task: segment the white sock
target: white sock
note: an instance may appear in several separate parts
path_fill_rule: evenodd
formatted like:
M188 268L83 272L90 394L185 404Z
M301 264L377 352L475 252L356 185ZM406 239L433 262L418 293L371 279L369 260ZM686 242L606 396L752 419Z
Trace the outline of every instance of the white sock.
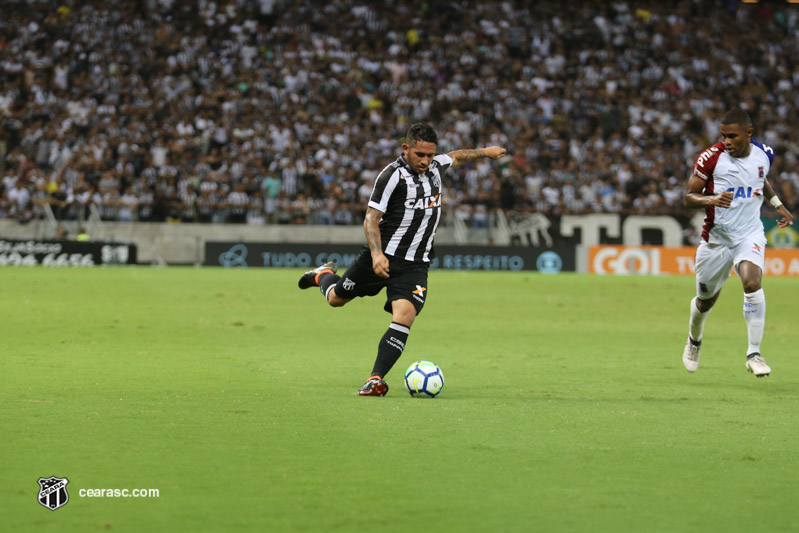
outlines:
M710 313L710 309L706 312L700 312L697 306L697 297L694 297L691 302L690 308L689 335L692 340L696 342L701 342L703 334L704 323Z
M766 301L763 289L762 288L754 292L744 294L743 313L747 323L748 339L749 347L748 345L747 355L757 352L759 353L764 330L766 310Z

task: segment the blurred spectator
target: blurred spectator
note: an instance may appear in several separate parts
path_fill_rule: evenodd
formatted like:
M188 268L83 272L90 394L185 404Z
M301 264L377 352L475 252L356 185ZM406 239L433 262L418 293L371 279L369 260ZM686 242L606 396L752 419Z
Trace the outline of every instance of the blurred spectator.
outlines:
M53 240L67 240L68 238L68 232L67 232L62 224L59 224L57 227L55 232L51 238Z
M32 209L31 194L26 183L20 179L14 183L14 187L7 191L5 198L7 205L7 216L10 218L15 218L21 222L27 222L31 220L32 214Z

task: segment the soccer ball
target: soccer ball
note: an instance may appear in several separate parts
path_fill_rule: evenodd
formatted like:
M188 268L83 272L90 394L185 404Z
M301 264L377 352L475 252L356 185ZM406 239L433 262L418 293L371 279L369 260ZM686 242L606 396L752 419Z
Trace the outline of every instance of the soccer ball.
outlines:
M409 366L405 373L404 379L406 387L412 397L435 397L440 393L444 385L444 376L437 364L430 361L421 360L415 362Z

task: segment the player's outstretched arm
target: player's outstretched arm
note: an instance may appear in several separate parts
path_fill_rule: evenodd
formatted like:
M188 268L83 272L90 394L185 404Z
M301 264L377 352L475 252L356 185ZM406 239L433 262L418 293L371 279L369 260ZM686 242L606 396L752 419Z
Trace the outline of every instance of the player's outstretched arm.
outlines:
M768 179L765 179L763 191L765 197L783 218L777 221L779 227L783 228L793 224L793 216L788 209L784 206L771 185Z
M505 155L507 151L506 149L498 146L492 146L484 148L456 150L447 154L453 161L452 167L456 167L473 161L480 158L487 157L495 160Z

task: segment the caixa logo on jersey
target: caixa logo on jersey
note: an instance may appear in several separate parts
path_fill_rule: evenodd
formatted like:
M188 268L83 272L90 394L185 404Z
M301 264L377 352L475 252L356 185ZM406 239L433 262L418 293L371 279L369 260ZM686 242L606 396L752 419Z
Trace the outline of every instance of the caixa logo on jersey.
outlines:
M406 200L405 205L406 209L426 209L430 208L441 207L441 195L428 196L417 199L412 199Z
M731 187L727 189L727 192L731 192L734 193L734 198L750 198L755 197L760 195L761 193L760 189L754 189L751 187L746 187L740 186L738 187Z
M70 500L67 492L66 487L69 482L67 478L59 478L52 476L48 478L39 478L38 482L40 486L38 496L38 500L41 505L53 511L63 506Z

